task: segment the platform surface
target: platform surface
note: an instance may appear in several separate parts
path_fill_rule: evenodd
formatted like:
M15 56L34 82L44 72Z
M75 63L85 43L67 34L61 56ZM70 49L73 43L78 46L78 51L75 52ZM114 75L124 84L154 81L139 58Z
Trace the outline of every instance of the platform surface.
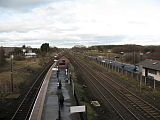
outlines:
M60 72L57 79L57 72L55 71L52 72L47 90L47 94L46 95L44 105L43 107L42 118L40 119L45 120L56 120L60 117L58 115L59 107L58 98L57 94L61 91L64 97L64 103L63 107L60 107L61 119L62 120L80 120L79 115L78 113L74 114L71 115L69 110L70 106L76 106L74 98L72 94L72 89L70 84L69 81L67 83L66 80L67 76L65 72L66 71L62 69L58 71ZM57 89L58 78L60 80L62 84L62 88L60 89L61 90Z

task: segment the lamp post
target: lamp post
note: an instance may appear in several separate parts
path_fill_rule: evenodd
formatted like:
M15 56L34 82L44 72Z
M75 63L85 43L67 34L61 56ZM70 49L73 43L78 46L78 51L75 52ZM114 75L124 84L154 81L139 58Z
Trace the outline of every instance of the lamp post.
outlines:
M139 92L140 90L140 95L142 91L141 92L142 84L142 71L140 71L140 79L139 84L140 88ZM140 70L142 70L142 65L140 65Z
M110 71L110 56L111 50L110 49L106 52L108 52L108 62L109 60L108 65L108 71Z
M13 94L13 60L14 56L13 53L10 57L11 61L11 91Z
M124 67L123 60L123 56L124 52L120 52L121 56L122 68L122 75L124 72Z
M142 60L143 53L141 52L140 52L140 63Z
M25 55L26 49L24 47L22 50L24 57Z
M124 52L120 52L121 56L121 61L123 64L123 56Z
M108 57L110 60L110 55L111 51L110 49L106 52L108 52Z

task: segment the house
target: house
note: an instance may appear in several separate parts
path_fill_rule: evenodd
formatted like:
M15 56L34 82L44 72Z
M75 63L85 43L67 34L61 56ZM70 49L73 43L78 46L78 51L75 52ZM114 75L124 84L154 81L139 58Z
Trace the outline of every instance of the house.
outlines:
M160 81L160 61L157 60L147 59L143 61L138 64L138 65L142 67L142 75L146 77L146 78L150 78L154 79L158 81Z
M25 58L33 58L37 57L37 54L35 53L25 53Z
M25 58L33 58L37 57L37 54L31 51L33 50L29 49L28 52L25 53Z

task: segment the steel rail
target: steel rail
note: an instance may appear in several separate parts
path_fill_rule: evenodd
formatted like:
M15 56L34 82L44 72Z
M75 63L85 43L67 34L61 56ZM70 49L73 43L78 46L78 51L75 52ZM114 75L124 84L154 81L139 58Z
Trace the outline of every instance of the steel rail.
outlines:
M118 101L119 105L120 103L122 107L123 105L123 109L124 107L127 111L128 112L132 115L134 119L139 120L127 107L116 98L116 96L114 96L107 88L106 89L104 85L99 82L95 76L91 73L90 74L90 70L89 72L86 67L84 67L79 63L76 64L80 64L78 65L82 67L81 69L85 70L88 74L89 74L98 82L100 86L104 88L108 93L110 93L111 96ZM90 80L90 83L94 84L95 88L101 93L101 95L105 96L103 92L97 87L97 84L93 83L94 82ZM120 113L118 112L123 118L124 119L125 119ZM131 116L128 118L125 120L130 119L132 118L130 118ZM104 98L108 101L106 97ZM117 110L115 111L118 111L115 107L113 107ZM112 106L113 106L113 105L112 104Z
M107 82L110 86L114 87L114 89L115 89L123 95L125 96L124 99L128 98L132 103L135 103L133 104L137 106L142 110L144 110L142 111L148 114L148 115L154 119L158 120L159 118L160 120L160 111L156 108L150 104L148 103L138 96L134 94L126 88L123 86L114 81L111 77L108 76L103 73L100 72L97 74L97 72L94 73L96 74L99 75L100 78ZM122 91L123 89L123 92L118 89L114 86L112 85L116 85L121 88ZM134 98L140 102L138 103L136 103ZM88 64L86 65L91 67L93 67ZM149 108L151 109L144 109L146 108L150 107ZM108 80L104 79L106 78L110 80ZM90 69L91 70L93 71L94 70ZM125 93L125 94L123 93L124 91ZM131 96L130 96L131 94L133 96ZM136 109L138 108L136 107L135 107ZM111 82L113 83L108 83ZM128 93L126 93L127 91ZM130 98L132 97L132 99ZM128 95L129 94L130 94L130 95Z
M52 64L54 62L50 62L43 70L32 85L28 91L25 95L23 99L15 112L11 119L12 120L27 120L31 111L33 105L36 98L37 93L38 95L38 91L39 91L43 81L43 79L47 71Z

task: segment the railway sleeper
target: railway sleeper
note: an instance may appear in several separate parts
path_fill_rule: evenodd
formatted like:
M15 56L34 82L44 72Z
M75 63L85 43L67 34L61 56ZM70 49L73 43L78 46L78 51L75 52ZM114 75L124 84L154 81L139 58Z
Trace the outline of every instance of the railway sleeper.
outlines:
M136 107L134 108L136 108L141 111L142 111L143 108L141 108L142 104L144 106L143 102L133 96L129 95L127 96L132 96L129 98L135 101L135 103L133 103ZM153 116L151 115L146 114L147 119L148 118L151 118ZM125 101L129 101L131 100L127 100ZM143 112L145 113L145 109ZM148 112L147 110L146 112ZM120 91L121 91L121 90L120 89ZM127 93L126 92L126 94L127 94ZM152 107L152 109L153 109L153 108Z
M151 118L153 118L151 116L147 115L144 117Z
M152 107L147 105L144 103L141 102L137 103L136 101L137 105L139 105L141 107L145 108L145 107L150 108L154 109Z
M155 114L155 111L147 111L148 113L145 112L147 110L143 111L144 113L142 113L146 116L150 116L150 118L154 118L152 117L157 118L156 116L160 116L160 114L156 112ZM147 114L150 113L150 115Z
M160 117L160 114L156 112L151 112L151 114L155 116L155 115L159 115Z
M131 102L130 103L132 106L136 106L135 103Z
M160 114L160 113L159 113L156 111L152 109L153 110L149 110L150 113L155 113Z
M141 111L143 109L145 113L146 112L150 113L152 109L153 108L147 108L149 109L143 108L142 109L142 107L137 105L137 106ZM155 112L155 111L154 110L154 112Z
M151 107L149 106L144 106L143 109L149 109Z
M143 102L137 99L138 100L133 100L137 103L143 103Z
M155 112L156 111L151 108L146 109L148 108L143 109L149 112L153 112L151 111Z
M158 116L154 115L155 116L153 117L160 118L160 115L156 115Z
M134 108L136 106L138 106L133 103Z
M147 116L149 114L145 113L143 115Z
M160 114L156 113L151 113L153 117L154 116L160 116Z
M141 104L139 103L138 105L143 108L146 107L146 104L142 103ZM150 107L149 105L148 107Z

